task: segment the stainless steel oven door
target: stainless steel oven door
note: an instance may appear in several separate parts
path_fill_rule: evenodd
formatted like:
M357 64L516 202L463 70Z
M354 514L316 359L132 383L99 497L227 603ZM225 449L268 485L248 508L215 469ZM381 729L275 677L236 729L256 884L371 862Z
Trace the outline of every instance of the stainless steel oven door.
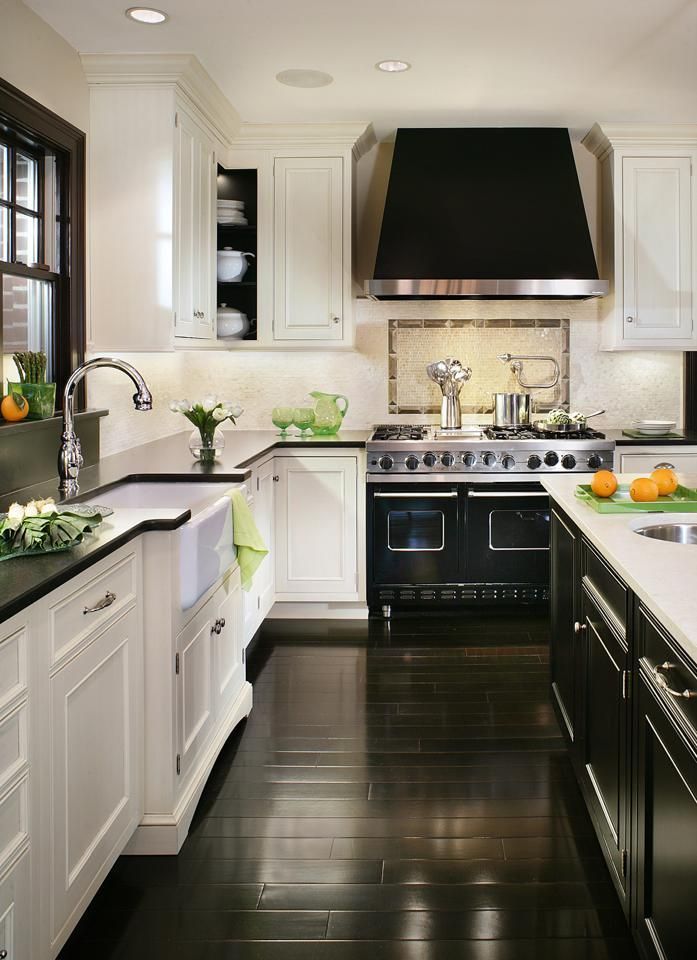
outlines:
M456 486L445 488L426 484L380 487L368 486L372 520L370 534L371 545L372 579L375 584L434 584L459 582L462 552L460 532L465 519L461 517L461 496Z
M549 575L550 508L548 495L536 484L476 484L467 490L467 546L466 565L468 581L483 583L547 583Z

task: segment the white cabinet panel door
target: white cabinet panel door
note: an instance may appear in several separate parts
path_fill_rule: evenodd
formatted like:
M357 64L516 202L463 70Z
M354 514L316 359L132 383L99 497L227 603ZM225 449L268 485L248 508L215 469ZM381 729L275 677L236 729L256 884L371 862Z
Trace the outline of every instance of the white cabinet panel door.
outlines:
M216 606L213 637L213 652L215 704L215 714L218 719L222 718L241 689L244 679L244 668L242 658L242 595L239 570L236 570L226 581L216 593Z
M213 728L215 717L212 668L212 641L214 625L213 616L213 603L207 602L198 614L192 619L179 636L177 644L179 677L177 706L180 788L185 782L197 755L205 745Z
M175 335L197 339L211 339L215 334L214 315L215 224L213 213L215 201L214 147L203 131L185 111L178 110L176 131L175 240L174 282L175 286Z
M0 954L8 960L28 960L32 955L30 943L32 927L36 925L36 905L32 905L30 882L30 855L27 851L5 875L0 878Z
M104 875L135 829L142 816L141 752L142 736L142 669L137 611L131 610L107 629L50 679L52 836L51 935L54 943L83 898L91 898Z
M624 318L623 336L626 341L687 339L692 336L693 318L692 207L691 160L687 157L625 157L622 162L623 196L623 262L624 284L623 296Z
M343 281L344 259L343 188L343 158L276 158L274 166L275 184L274 220L275 274L274 340L341 340L343 336Z
M357 591L357 460L349 457L299 457L276 459L278 481L276 495L276 598L289 593L306 600L356 597Z
M244 622L244 645L247 646L272 607L274 600L275 581L274 554L274 489L276 485L274 481L275 461L271 460L255 470L253 478L253 499L250 506L261 536L269 552L260 564L254 575L251 589L243 592Z

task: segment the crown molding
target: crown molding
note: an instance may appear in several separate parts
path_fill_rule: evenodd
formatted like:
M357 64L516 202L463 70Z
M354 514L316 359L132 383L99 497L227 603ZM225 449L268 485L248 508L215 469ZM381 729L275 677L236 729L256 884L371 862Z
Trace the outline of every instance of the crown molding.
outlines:
M324 123L243 123L240 127L232 147L242 149L275 149L279 147L310 147L330 144L351 149L357 160L371 149L377 142L372 124L366 121L341 121Z
M227 146L234 139L240 126L240 119L238 113L195 56L191 54L86 54L81 57L84 72L89 86L159 86L172 88L182 93L191 100L208 123L219 140Z
M633 146L649 147L670 145L697 147L697 125L685 123L671 124L661 124L626 122L603 122L595 124L582 140L583 145L601 161L613 150Z

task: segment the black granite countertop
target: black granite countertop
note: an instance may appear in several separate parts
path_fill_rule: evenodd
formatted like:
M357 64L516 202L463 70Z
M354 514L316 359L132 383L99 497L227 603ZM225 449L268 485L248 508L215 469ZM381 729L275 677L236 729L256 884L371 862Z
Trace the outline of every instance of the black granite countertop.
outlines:
M680 436L654 436L632 437L624 435L621 428L619 429L603 429L602 432L610 439L614 440L617 446L647 446L652 447L656 446L685 445L697 445L697 431L676 430L675 432Z
M206 466L194 461L188 448L189 430L101 459L96 465L85 468L80 472L80 493L74 500L95 499L99 491L129 480L169 482L196 481L230 483L243 481L250 476L252 465L270 452L286 448L298 452L304 448L364 448L370 431L345 431L333 436L302 438L298 435L282 438L272 431L226 430L226 447L221 457L214 465ZM67 552L6 560L0 564L0 623L12 616L132 539L149 530L174 530L191 518L188 509L179 513L174 510L165 518L140 517L124 524L110 522L79 546ZM32 499L52 496L59 502L57 477L47 481L0 495L0 511L5 511L12 501L24 503Z

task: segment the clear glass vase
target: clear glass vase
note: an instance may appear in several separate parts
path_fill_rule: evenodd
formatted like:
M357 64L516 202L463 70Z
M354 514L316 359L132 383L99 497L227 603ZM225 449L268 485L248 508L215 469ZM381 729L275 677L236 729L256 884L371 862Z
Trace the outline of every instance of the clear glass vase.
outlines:
M200 462L206 464L213 464L220 456L225 446L225 437L223 431L217 428L212 433L208 432L202 433L197 429L193 431L189 439L189 448L194 458Z

